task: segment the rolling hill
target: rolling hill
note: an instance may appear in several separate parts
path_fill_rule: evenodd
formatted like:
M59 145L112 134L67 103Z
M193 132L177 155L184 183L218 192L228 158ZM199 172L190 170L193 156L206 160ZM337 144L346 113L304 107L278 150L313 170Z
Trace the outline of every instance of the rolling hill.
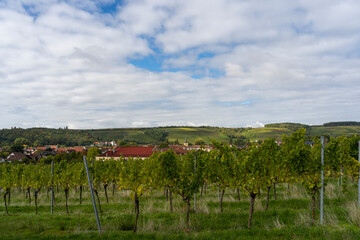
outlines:
M179 127L136 128L91 129L87 130L64 129L34 128L24 129L20 128L4 129L0 130L0 146L5 146L13 144L16 139L23 137L30 146L55 144L68 146L75 145L89 145L96 141L109 141L113 140L125 143L146 144L158 144L165 141L183 143L186 137L188 142L194 144L198 139L210 145L212 139L223 142L230 142L230 139L234 140L247 138L251 141L265 139L271 137L280 140L283 134L288 135L300 128L304 127L307 131L307 135L310 137L314 136L327 135L331 137L336 137L342 135L360 135L360 123L356 122L337 122L320 125L312 126L296 123L280 123L268 124L260 128L233 128L211 127L187 127L183 126Z

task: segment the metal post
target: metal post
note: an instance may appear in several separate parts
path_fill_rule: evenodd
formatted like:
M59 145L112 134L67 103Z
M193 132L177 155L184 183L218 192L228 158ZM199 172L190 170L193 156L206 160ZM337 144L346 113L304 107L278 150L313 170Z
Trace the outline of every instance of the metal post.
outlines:
M321 136L321 181L320 198L320 224L323 224L323 210L324 188L324 168L324 138L325 137Z
M53 212L54 198L54 194L53 183L54 167L54 163L52 160L51 165L51 213L53 216Z
M93 206L94 206L94 210L95 214L98 227L99 233L101 233L101 229L98 213L95 200L94 194L92 186L91 178L89 172L87 163L86 156L83 156L85 167L88 179L90 190L92 198Z
M360 205L360 169L359 167L359 171L358 184L358 202ZM359 147L358 152L358 160L360 164L360 142L359 140L358 147Z
M342 153L340 153L340 160L341 164L340 175L340 186L344 185L343 184L343 173L342 160L343 162L342 157Z
M196 168L197 156L197 152L195 149L195 153L194 168L194 174L196 174ZM194 196L194 211L196 211L196 202L197 198L196 200L197 196L197 194L195 191Z
M343 169L341 168L340 182L341 187L343 184Z

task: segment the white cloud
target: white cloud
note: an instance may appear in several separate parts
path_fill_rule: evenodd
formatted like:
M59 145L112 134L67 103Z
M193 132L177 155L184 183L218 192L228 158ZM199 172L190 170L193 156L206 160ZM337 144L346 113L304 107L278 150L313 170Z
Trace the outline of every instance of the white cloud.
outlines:
M341 120L359 120L360 114L356 109L360 102L359 78L360 56L360 23L356 20L360 13L360 3L354 0L344 1L331 0L291 2L283 0L270 1L207 1L143 0L127 1L112 14L101 12L100 6L113 3L113 0L95 1L56 1L10 0L0 2L0 107L6 117L0 118L0 127L18 126L23 127L37 126L83 128L179 125L261 126L265 123L290 121L312 124ZM129 59L155 54L154 47L160 52L157 57L163 60L163 72L150 72L127 63ZM220 76L195 79L190 76L202 73L209 77L212 70L218 70ZM198 57L203 53L212 53L206 57ZM178 72L169 72L175 68L183 69Z

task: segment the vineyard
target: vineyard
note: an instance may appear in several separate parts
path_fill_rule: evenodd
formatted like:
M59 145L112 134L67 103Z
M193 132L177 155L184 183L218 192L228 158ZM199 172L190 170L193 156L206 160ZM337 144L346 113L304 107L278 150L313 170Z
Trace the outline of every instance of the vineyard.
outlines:
M215 150L209 152L201 151L193 151L179 156L170 151L156 153L144 160L135 158L101 161L87 160L103 232L98 235L90 194L86 170L83 162L71 163L64 161L54 164L53 175L51 165L42 164L30 165L18 165L6 164L0 165L0 184L3 202L1 210L1 238L52 238L138 238L172 238L217 239L221 238L272 239L357 239L360 233L360 208L357 197L357 190L359 173L358 150L360 138L356 136L331 138L323 145L319 139L315 139L310 145L305 143L305 130L302 129L282 138L283 145L278 146L271 137L260 144L255 143L246 148L240 150L234 147L213 141ZM324 206L325 211L324 224L319 224L319 204L322 169L324 177ZM51 215L50 207L52 186L54 190L54 211ZM324 152L324 165L321 160L322 147Z

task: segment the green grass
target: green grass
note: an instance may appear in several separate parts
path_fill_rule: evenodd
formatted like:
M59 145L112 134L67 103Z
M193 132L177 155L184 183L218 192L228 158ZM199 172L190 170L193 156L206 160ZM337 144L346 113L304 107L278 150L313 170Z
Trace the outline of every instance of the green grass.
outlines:
M311 127L310 134L313 135L329 135L332 137L337 137L343 135L360 135L360 126L336 126L332 127Z
M193 144L198 140L202 140L207 144L211 144L211 140L213 139L220 142L229 142L229 137L223 134L215 128L207 127L170 127L166 128L160 128L168 134L167 139L171 142L177 141L182 145L186 136L187 141ZM129 141L134 141L144 143L154 143L157 141L145 134L145 129L105 129L103 130L90 130L91 134L95 137L101 137L105 139L121 139ZM283 135L290 135L293 131L286 128L274 128L264 127L262 128L256 128L245 130L240 134L253 141L256 140L263 140L272 137L279 141ZM308 133L312 136L328 135L335 137L343 135L347 135L347 136L356 134L360 135L360 126L337 126L331 127L315 126L309 128ZM234 135L238 135L240 133L234 133Z
M277 138L275 139L280 140L283 134L288 135L290 135L292 131L288 129L284 128L267 128L263 127L265 128L254 128L243 132L243 135L250 139L250 141L253 141L258 139L262 139L262 140L266 139L270 137Z
M169 127L167 128L160 128L160 130L164 131L168 134L167 139L173 143L177 139L181 145L185 141L185 136L188 142L194 144L196 140L203 140L207 144L211 144L211 139L215 139L217 141L222 141L229 142L228 137L220 133L212 128L199 128L181 127L177 128L173 127ZM105 139L120 139L128 141L134 141L142 143L153 143L159 141L154 139L150 136L145 134L146 129L103 129L99 130L89 130L90 134L94 137L99 137Z
M223 213L219 213L219 204L216 190L207 189L207 193L202 196L198 193L197 211L190 214L191 230L186 229L185 218L185 205L179 196L174 195L174 213L169 212L169 203L161 191L156 191L150 196L144 196L140 201L140 216L137 234L132 233L134 218L134 205L127 191L115 191L114 197L109 188L109 203L105 203L104 193L100 192L102 212L100 216L103 232L100 236L98 233L89 191L85 191L83 205L79 204L78 196L79 192L71 191L69 202L70 214L66 214L64 195L62 191L55 191L56 203L54 210L54 215L50 215L50 201L44 189L40 194L38 215L35 215L34 201L30 204L21 191L13 190L8 216L4 210L3 201L1 201L0 214L0 239L152 239L328 239L359 239L360 233L360 208L357 203L356 185L349 186L350 193L344 194L338 190L336 181L328 184L325 193L325 225L310 225L310 198L301 186L296 184L287 189L287 185L279 185L277 189L278 200L274 200L272 192L268 211L265 211L265 193L262 193L256 201L252 229L247 228L249 205L248 195L241 193L240 201L236 199L236 195L234 189L228 189L225 193L223 205ZM317 222L319 216L317 211Z
M213 139L217 141L222 141L229 142L229 138L224 135L219 133L219 132L209 128L165 128L164 130L169 133L168 137L169 141L173 141L178 140L180 144L184 143L186 137L188 142L192 143L193 144L198 140L202 140L207 144L211 144L211 139Z

